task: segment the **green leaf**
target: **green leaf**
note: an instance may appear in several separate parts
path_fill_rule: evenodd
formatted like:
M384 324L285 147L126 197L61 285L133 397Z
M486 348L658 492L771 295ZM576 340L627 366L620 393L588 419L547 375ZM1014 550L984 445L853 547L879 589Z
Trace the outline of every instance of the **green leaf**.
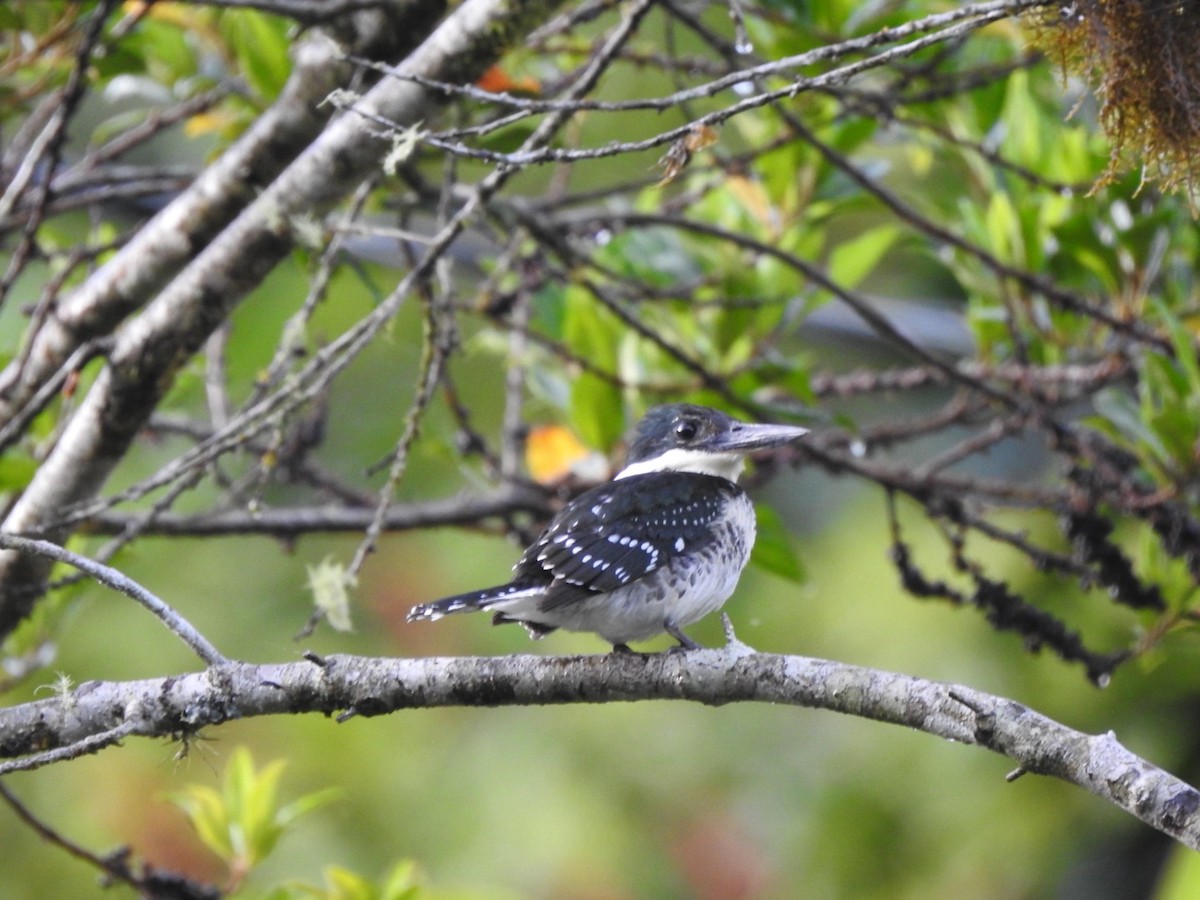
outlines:
M1044 118L1040 113L1031 92L1029 72L1016 69L1007 80L1004 119L1008 133L1005 138L1005 146L1009 148L1016 161L1028 166L1036 166L1042 162L1043 152L1040 129Z
M228 814L220 794L210 787L199 785L189 785L184 790L170 794L170 799L183 811L202 842L229 866L235 855L230 839Z
M384 881L379 896L379 900L415 900L423 893L416 881L416 863L412 860L401 860L395 864Z
M250 868L269 854L276 844L282 829L275 821L275 812L278 783L286 764L282 759L267 764L260 772L256 770L250 753L245 747L238 747L226 772L224 796L229 819L230 841L238 858Z
M230 10L221 17L221 29L231 45L244 76L257 95L264 101L272 101L279 95L291 71L291 64L288 54L287 27L283 19L265 16L253 9Z
M255 768L251 754L244 746L234 750L227 767L221 792L204 785L191 785L171 795L172 801L182 809L204 844L220 857L233 872L245 873L262 861L274 848L285 830L301 816L333 800L339 793L337 789L328 789L308 794L282 807L277 804L278 784L287 763L278 759L259 769Z
M885 224L870 229L853 239L839 244L830 254L829 273L831 278L840 285L849 289L856 287L876 266L900 235L900 228L893 224Z
M379 895L372 884L365 878L352 871L339 866L329 866L324 869L324 877L327 888L323 895L330 900L378 900Z
M1192 396L1200 395L1200 362L1197 358L1196 346L1192 335L1177 317L1173 315L1160 298L1155 297L1150 301L1166 326L1168 335L1175 353L1175 359L1185 376Z
M406 859L397 862L385 876L377 883L349 869L335 865L326 866L323 870L324 887L303 883L292 883L287 889L265 900L291 900L295 898L314 898L318 900L416 900L427 893L417 881L417 867L414 861Z
M1168 457L1167 451L1158 438L1143 420L1141 409L1125 390L1117 388L1105 388L1097 393L1093 400L1093 404L1097 412L1111 423L1129 441L1149 447L1161 460Z
M497 153L512 153L518 150L534 132L534 126L521 123L502 128L486 135L478 142L481 148Z
M837 150L844 155L849 155L872 138L879 129L879 120L872 117L864 118L849 118L838 122L833 134L829 137L828 142Z
M776 511L770 507L756 505L758 527L756 540L750 558L755 565L765 570L796 583L803 583L805 579L805 572L795 549L795 545L791 535Z
M570 423L586 445L608 451L618 442L624 431L623 405L619 389L612 383L586 371L572 382L570 394Z
M1186 410L1177 404L1164 408L1160 411L1149 416L1147 422L1166 453L1164 461L1173 470L1189 470L1192 466L1193 449L1196 443L1196 419Z
M624 432L623 402L620 387L592 371L583 371L570 385L570 423L585 444L608 452ZM600 309L595 301L580 288L572 287L567 290L564 297L565 310L564 333L567 344L575 354L606 372L617 373L619 364L618 355L623 329L612 316Z
M24 489L30 482L38 469L38 464L33 458L18 450L12 450L0 458L0 491L19 490Z
M997 192L992 195L985 214L985 226L990 248L997 257L1003 260L1020 263L1019 248L1020 226L1018 215L1007 195L1001 192Z

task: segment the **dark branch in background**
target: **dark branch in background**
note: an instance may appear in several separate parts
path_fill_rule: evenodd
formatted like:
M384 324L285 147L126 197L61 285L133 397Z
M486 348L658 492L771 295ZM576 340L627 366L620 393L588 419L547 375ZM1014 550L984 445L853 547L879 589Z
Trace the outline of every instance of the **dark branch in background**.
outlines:
M339 18L353 12L391 7L395 5L395 0L182 0L185 4L235 9L244 8L294 19L305 24L316 24Z
M1048 386L1072 387L1090 393L1113 382L1127 378L1131 374L1128 364L1118 359L1108 359L1091 365L1034 366L1011 363L994 365L973 361L961 361L957 367L974 379L996 379L1023 384L1036 383ZM911 390L919 387L945 385L950 381L940 370L930 367L919 366L904 369L882 370L864 370L845 374L815 373L810 388L819 397L844 397L867 393Z
M219 900L221 893L217 888L199 884L181 875L144 865L139 873L132 867L128 849L101 857L68 839L39 818L4 784L0 782L0 797L26 826L30 828L43 840L61 849L71 856L91 866L99 872L108 887L113 881L125 884L139 892L140 896L154 900Z
M1077 732L1015 702L968 688L823 660L758 653L733 640L726 648L679 653L560 657L388 659L337 656L279 665L228 664L195 674L120 683L91 682L66 695L0 710L0 756L19 757L48 748L69 748L121 725L146 738L190 735L207 726L251 716L306 713L337 714L339 721L415 708L623 702L638 700L685 700L714 706L751 701L824 709L915 729L959 743L981 746L1012 759L1019 767L1009 778L1025 773L1051 775L1086 789L1195 850L1200 850L1200 792L1125 749L1111 732L1093 736ZM36 755L0 765L0 774L40 764Z
M922 599L936 598L946 600L955 605L972 605L983 611L988 622L997 629L1015 632L1023 637L1029 650L1036 650L1045 645L1065 661L1080 662L1085 666L1089 678L1099 686L1107 685L1113 670L1129 655L1123 651L1107 654L1096 653L1085 646L1080 636L1058 619L1019 597L1003 583L985 576L980 568L966 559L960 539L954 541L954 560L959 571L968 573L974 583L974 590L968 594L939 579L930 579L914 564L910 547L902 540L893 494L888 493L888 509L892 535L891 559L898 571L903 588L914 597Z

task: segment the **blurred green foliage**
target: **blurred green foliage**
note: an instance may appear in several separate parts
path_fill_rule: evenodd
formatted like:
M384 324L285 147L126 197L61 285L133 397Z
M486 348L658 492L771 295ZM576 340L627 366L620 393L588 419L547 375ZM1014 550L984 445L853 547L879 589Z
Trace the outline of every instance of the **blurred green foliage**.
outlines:
M331 802L337 795L337 789L313 792L281 806L278 800L278 784L287 762L276 760L257 770L250 753L244 746L233 750L226 767L223 786L220 791L202 783L189 785L172 795L172 800L184 813L203 844L220 858L229 869L228 891L236 892L248 874L270 854L285 831L301 817Z
M138 858L203 879L245 878L244 896L271 898L581 897L1031 898L1128 896L1167 851L1137 823L1076 789L1030 776L1008 785L1005 760L871 723L795 709L641 704L569 708L430 711L336 724L314 718L232 723L180 745L142 742L10 781L25 800L81 843L102 849L128 843ZM1087 103L1064 120L1063 83L1048 65L1024 66L1028 37L1008 21L970 37L953 62L965 72L1010 65L1008 76L906 106L901 118L846 114L853 97L804 93L789 107L812 128L814 142L784 141L784 119L745 115L723 125L721 152L778 144L732 172L698 162L675 183L655 183L652 153L579 168L584 188L640 179L627 208L650 217L707 181L694 216L820 268L845 289L930 300L963 311L982 362L1066 363L1106 348L1111 333L996 274L997 264L1042 274L1161 331L1167 346L1138 356L1136 390L1113 386L1096 400L1092 424L1129 449L1155 484L1194 489L1200 388L1194 345L1199 240L1187 208L1138 191L1135 177L1091 190L1110 157ZM1173 628L1101 693L1053 657L1028 655L973 614L910 601L887 560L888 528L879 498L812 473L781 472L757 495L760 531L754 562L729 608L740 638L760 650L824 656L961 683L1014 698L1086 731L1114 730L1133 749L1194 783L1200 775L1195 694L1200 658L1195 630ZM526 349L531 417L568 423L588 447L612 452L634 416L663 394L717 402L681 357L700 358L746 398L809 398L812 372L869 359L863 349L812 345L799 323L833 298L780 257L653 224L606 233L593 264L537 287L531 325L593 368L570 367L545 348ZM304 571L336 574L359 538L141 540L115 563L177 606L230 657L262 661L292 658L301 650L394 655L531 652L519 629L490 629L481 617L408 627L402 617L413 603L498 580L519 550L490 533L427 532L387 536L350 596L355 632L318 631L301 647L291 640L313 608ZM220 75L240 85L163 155L199 161L228 145L278 93L289 71L287 24L258 12L158 3L93 73L97 95L123 87L153 101L135 111L104 107L77 142L90 147ZM146 677L195 668L195 661L139 609L84 582L53 597L6 647L9 658L50 658L53 666L8 695L11 702L43 696L57 669L78 681ZM335 274L330 296L300 335L288 323L318 263L311 249L300 249L234 314L226 354L237 401L250 393L282 338L309 354L376 306L395 272L367 262ZM356 477L392 445L421 369L422 310L412 303L332 388L322 460L337 473ZM754 52L770 60L907 20L941 5L777 2L745 19ZM1001 547L978 545L975 557L1112 647L1154 631L1155 620L1091 602ZM0 816L5 898L33 900L97 894L93 873L48 849L11 817ZM461 353L451 365L459 401L486 427L499 427L510 343L484 316L462 316ZM432 408L397 492L400 501L448 496L485 477L478 461L460 459L450 412ZM70 55L46 54L0 81L0 120L8 127L69 73ZM1196 590L1181 563L1129 529L1116 538L1166 590L1181 623ZM831 153L852 157L903 205L990 252L938 244L831 163ZM80 214L56 218L38 232L44 250L111 238L115 226ZM33 301L58 262L27 269L0 320L0 356L17 353L17 305ZM40 34L73 13L73 3L16 3L0 8L0 24ZM155 471L182 447L166 438L139 446L111 486L116 491ZM663 74L615 69L599 98L616 100L673 88ZM631 280L673 296L639 309L640 321L680 355L628 327L621 287ZM894 400L829 405L828 416L847 424L927 409ZM722 107L722 96L677 113L630 112L626 140ZM1200 867L1178 850L1158 896L1171 900L1200 892ZM204 406L204 365L189 362L164 408L191 412ZM34 473L37 447L27 444L0 458L0 493L18 490ZM913 516L906 539L937 574L945 535ZM602 652L593 637L555 634L535 652ZM279 804L280 763L254 768L258 758L286 757L301 800ZM206 482L182 498L184 512L221 502L220 489ZM1052 522L1013 512L1009 525L1052 539ZM612 137L596 116L578 127L591 147ZM228 479L254 472L259 461L250 455L227 462ZM480 146L503 150L525 134L515 125ZM35 437L51 434L64 400L38 420ZM548 176L533 170L518 187L536 197ZM344 578L317 598L341 611ZM703 21L729 31L727 7L713 6ZM704 644L723 640L718 621L694 629ZM654 19L643 44L657 50L666 26ZM292 487L269 485L264 500L285 501ZM1030 463L1018 455L995 462L1019 471ZM566 70L587 46L551 62Z

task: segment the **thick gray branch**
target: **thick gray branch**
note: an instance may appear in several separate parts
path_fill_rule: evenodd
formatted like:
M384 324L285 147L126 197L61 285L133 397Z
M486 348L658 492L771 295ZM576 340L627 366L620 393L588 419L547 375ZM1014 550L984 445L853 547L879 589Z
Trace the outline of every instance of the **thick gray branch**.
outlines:
M178 275L138 316L124 323L117 333L110 358L54 448L4 522L3 531L32 534L57 519L64 508L90 499L100 488L172 382L176 371L243 299L294 246L293 220L314 210L321 211L349 193L391 148L387 142L372 137L365 122L376 117L410 125L428 116L444 98L410 81L390 79L381 82L355 104L368 116L346 114L337 119ZM475 78L553 5L552 0L536 3L511 0L468 0L402 63L401 72L449 81ZM0 637L6 635L29 613L49 567L43 557L26 557L0 551ZM50 539L62 539L63 533L50 533Z
M341 58L346 52L360 53L370 58L396 59L412 48L411 39L425 34L434 25L426 10L438 11L439 4L409 1L391 19L382 12L365 13L348 19L339 31L346 44L341 48L327 33L315 32L298 42L293 52L295 67L279 97L226 152L203 171L189 187L162 210L107 262L72 293L57 301L46 320L30 337L28 346L0 374L0 421L6 421L24 407L82 343L107 334L173 277L322 131L332 112L320 104L333 89L345 84L353 68Z
M62 758L62 748L75 744L118 732L157 737L186 734L233 719L285 713L341 713L341 719L437 706L492 706L594 703L656 699L686 700L717 706L732 702L755 701L825 709L913 728L956 742L983 746L1014 760L1022 771L1054 776L1087 789L1193 849L1200 850L1200 792L1124 748L1112 733L1087 736L1010 700L967 688L813 658L757 653L736 642L722 649L642 655L613 653L606 656L394 659L341 656L278 665L231 664L184 676L126 682L89 682L67 695L0 710L0 756L27 758L0 765L0 775L10 768L30 768Z

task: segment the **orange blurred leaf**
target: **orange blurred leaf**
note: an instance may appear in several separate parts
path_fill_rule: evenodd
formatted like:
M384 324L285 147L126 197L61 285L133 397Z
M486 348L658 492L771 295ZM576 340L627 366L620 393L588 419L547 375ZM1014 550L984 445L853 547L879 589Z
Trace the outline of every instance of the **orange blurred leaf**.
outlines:
M220 134L224 133L237 119L226 112L217 110L199 113L188 118L184 125L184 133L189 137L195 137L213 133Z
M492 66L477 80L476 85L482 89L492 93L501 93L505 92L531 94L536 95L541 93L541 86L538 80L527 76L513 79L501 66Z
M196 9L190 7L186 4L171 2L150 3L145 0L131 0L123 4L123 10L128 16L146 17L183 28L188 28L196 26L199 20Z
M525 443L526 465L533 479L539 483L548 484L558 481L570 474L575 465L588 457L590 452L571 431L561 425L535 426L530 430Z
M692 127L683 140L688 150L694 152L707 148L715 144L719 138L717 130L706 124L698 123Z
M780 223L780 217L771 202L763 185L759 180L736 174L728 175L725 183L727 188L745 210L765 228L777 229Z

